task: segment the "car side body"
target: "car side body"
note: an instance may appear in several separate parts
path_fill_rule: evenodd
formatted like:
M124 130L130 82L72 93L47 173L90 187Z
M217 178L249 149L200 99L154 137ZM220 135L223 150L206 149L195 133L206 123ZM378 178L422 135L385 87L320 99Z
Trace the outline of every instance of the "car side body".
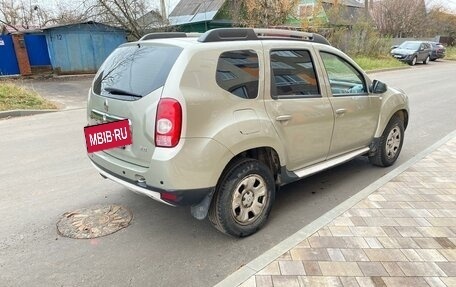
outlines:
M120 119L130 119L134 145L90 154L89 158L103 177L113 180L132 190L173 206L190 206L194 218L203 219L208 215L215 226L224 233L236 236L246 236L255 232L264 224L273 202L275 190L281 186L362 155L368 156L375 165L386 166L393 164L400 152L409 117L408 97L401 91L391 88L378 81L372 81L352 59L338 49L326 44L277 38L238 40L225 37L205 42L204 38L161 38L125 44L118 49L150 50L153 54L161 49L178 51L167 67L169 71L161 85L137 98L103 93L103 84L97 88L97 81L113 85L117 80L106 83L107 68L119 56L118 66L122 64L122 53L113 53L96 76L88 100L88 124L93 125ZM160 110L167 100L180 107L181 125L177 144L173 146L159 146L157 130ZM262 187L261 195L255 193L256 184ZM141 71L137 73L147 79L147 73ZM128 65L138 65L133 58ZM209 31L205 35L207 40L213 32ZM158 58L147 65L158 64ZM252 188L252 192L245 192L246 187ZM218 33L233 30L219 29ZM392 153L390 158L387 154L389 148ZM242 35L246 29L238 29ZM229 193L236 188L239 192Z

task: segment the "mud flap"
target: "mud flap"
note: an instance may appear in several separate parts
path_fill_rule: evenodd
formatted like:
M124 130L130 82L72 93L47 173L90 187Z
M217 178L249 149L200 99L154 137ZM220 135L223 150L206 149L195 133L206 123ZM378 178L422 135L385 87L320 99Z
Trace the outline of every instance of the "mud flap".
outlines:
M205 196L203 200L199 203L191 206L191 213L193 217L199 220L203 220L206 218L215 190L214 188L210 193Z
M380 138L374 138L370 145L369 146L370 149L368 153L368 156L371 157L375 155L379 147L380 143Z

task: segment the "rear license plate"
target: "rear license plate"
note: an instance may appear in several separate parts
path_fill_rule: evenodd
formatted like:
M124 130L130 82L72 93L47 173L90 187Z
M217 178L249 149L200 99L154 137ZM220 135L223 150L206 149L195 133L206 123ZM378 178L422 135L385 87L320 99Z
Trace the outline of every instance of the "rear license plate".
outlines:
M132 144L132 138L130 129L129 120L125 119L126 120L122 120L85 127L84 130L86 145L88 153L105 150L113 148L122 147Z

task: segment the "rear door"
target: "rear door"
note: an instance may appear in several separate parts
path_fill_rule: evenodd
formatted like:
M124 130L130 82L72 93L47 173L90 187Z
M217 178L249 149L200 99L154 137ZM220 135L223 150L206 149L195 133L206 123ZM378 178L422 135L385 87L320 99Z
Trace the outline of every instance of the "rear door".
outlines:
M270 68L266 77L266 85L265 90L270 92L270 99L266 95L265 102L267 112L279 136L286 151L287 165L288 170L296 170L324 160L328 154L334 121L332 109L328 98L321 92L319 75L316 70L311 45L298 45L294 42L288 43L281 43L279 48L271 41L263 41L267 60L266 63Z
M121 148L116 148L103 151L118 159L146 167L150 166L150 160L155 149L154 138L156 110L163 88L171 69L183 49L179 47L155 43L125 44L114 51L103 64L94 79L88 106L88 116L90 125L122 119L129 119L132 135L132 145Z

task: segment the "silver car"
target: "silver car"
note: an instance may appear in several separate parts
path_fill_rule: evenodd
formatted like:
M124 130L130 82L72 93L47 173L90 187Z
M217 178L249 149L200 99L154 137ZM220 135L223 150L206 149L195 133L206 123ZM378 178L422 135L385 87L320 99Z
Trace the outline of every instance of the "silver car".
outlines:
M372 81L354 61L318 34L270 29L231 28L211 30L201 35L178 33L151 34L136 42L123 44L111 54L98 71L89 94L87 114L89 126L124 119L129 120L132 137L132 145L90 153L89 158L100 174L132 190L172 206L191 206L192 216L203 220L207 215L216 228L227 234L241 237L253 234L265 224L273 204L275 193L281 186L360 156L367 156L374 165L389 166L396 161L401 150L409 117L408 99L403 92L376 80Z

